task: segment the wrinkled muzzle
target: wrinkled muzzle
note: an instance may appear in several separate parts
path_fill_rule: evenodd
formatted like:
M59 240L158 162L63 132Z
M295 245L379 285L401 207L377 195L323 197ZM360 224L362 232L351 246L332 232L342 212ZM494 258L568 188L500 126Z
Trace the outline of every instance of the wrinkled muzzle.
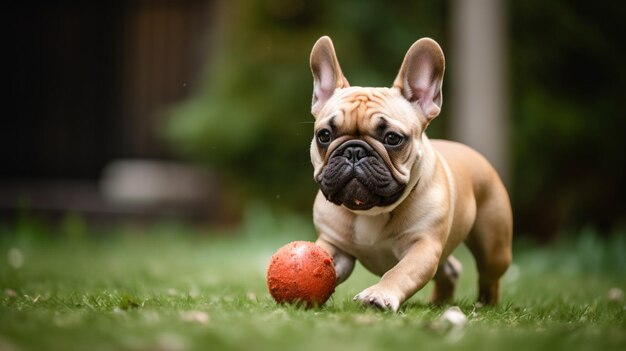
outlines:
M343 205L352 210L368 210L375 206L384 207L394 203L401 197L406 185L397 181L379 154L368 144L361 140L351 140L346 142L334 151L331 155L328 162L318 177L317 181L322 192L328 200L338 205Z

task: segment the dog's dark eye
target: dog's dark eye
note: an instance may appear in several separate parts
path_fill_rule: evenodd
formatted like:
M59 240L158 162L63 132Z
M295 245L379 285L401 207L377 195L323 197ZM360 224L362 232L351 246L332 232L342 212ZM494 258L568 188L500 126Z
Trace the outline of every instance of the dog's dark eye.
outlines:
M332 137L331 134L331 132L327 129L321 129L317 134L318 141L322 144L326 144L330 142Z
M385 135L383 142L387 145L392 146L396 146L402 143L403 139L404 138L400 135L394 132L390 132Z

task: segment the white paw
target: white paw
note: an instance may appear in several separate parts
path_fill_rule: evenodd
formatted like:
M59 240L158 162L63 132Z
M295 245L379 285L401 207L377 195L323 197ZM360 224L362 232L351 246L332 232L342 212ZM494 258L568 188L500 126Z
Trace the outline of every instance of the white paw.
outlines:
M366 289L354 297L353 301L358 301L365 306L374 307L385 310L390 310L394 312L397 312L400 306L401 302L398 294L377 284Z

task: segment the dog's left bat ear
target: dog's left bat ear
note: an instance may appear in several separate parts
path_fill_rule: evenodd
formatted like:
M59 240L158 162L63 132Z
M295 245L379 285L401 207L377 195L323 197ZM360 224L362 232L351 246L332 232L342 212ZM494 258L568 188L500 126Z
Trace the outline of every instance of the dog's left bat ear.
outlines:
M418 105L426 118L428 122L440 114L442 102L442 85L445 67L445 61L443 52L440 46L433 40L429 38L422 38L414 43L407 52L397 77L394 82L393 87L398 88L406 99L410 102Z
M332 41L328 36L322 36L315 44L312 50L310 58L310 65L314 80L314 87L311 111L315 117L333 94L336 89L349 87L349 83L343 75L342 71L339 65Z

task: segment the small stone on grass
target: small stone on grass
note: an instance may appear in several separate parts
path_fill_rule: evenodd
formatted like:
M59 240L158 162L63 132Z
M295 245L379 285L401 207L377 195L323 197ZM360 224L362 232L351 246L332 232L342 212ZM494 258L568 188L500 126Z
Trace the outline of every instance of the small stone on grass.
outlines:
M607 296L610 301L620 302L624 300L624 291L618 287L614 287L609 290Z
M206 312L200 311L184 311L186 312L181 312L181 319L186 322L189 322L203 324L208 324L210 320L209 316Z

